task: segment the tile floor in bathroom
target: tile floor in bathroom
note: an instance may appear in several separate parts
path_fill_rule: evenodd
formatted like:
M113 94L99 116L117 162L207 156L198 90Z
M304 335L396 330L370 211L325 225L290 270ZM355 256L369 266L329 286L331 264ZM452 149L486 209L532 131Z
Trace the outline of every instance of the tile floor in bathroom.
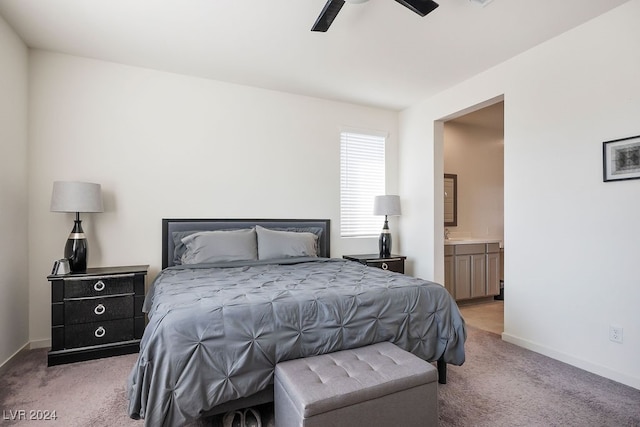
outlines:
M503 314L504 306L504 301L496 300L471 301L457 302L462 315L465 320L466 324L477 328L501 335L504 330L504 318Z

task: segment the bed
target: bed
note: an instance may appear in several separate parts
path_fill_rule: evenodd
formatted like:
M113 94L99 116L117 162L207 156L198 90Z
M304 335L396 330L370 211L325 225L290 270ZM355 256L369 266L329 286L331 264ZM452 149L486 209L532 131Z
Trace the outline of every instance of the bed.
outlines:
M273 370L278 362L388 341L429 361L437 361L441 382L445 381L447 363L458 365L464 363L465 325L455 302L441 285L404 275L365 266L357 262L330 258L330 221L324 220L163 219L162 269L147 293L144 309L150 319L141 342L140 353L128 379L129 416L136 419L144 418L146 426L177 426L204 416L273 401Z

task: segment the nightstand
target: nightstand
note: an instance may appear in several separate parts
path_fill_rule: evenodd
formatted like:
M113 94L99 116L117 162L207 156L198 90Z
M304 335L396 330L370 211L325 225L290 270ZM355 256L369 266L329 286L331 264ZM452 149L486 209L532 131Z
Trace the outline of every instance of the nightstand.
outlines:
M404 262L407 257L393 254L387 258L380 257L379 254L366 254L364 255L344 255L342 258L362 263L369 266L404 274Z
M134 266L89 268L85 272L60 275L49 275L47 279L51 286L51 337L52 345L48 355L48 366L138 352L140 342L145 326L145 316L142 310L145 294L145 279L149 265Z

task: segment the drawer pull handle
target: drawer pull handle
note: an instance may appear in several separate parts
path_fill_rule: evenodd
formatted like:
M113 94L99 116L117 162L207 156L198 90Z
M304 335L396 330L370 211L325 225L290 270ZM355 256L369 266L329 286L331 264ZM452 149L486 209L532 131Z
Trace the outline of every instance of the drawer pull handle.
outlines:
M105 283L101 280L94 284L94 290L98 292L100 292L104 290L105 288Z
M94 333L95 337L100 338L104 337L105 333L106 335L106 330L101 326L97 328Z
M106 309L104 305L103 304L99 304L95 307L94 312L97 315L101 315L105 313Z
M381 266L382 269L384 270L388 270L389 267L387 263L385 262L383 262Z

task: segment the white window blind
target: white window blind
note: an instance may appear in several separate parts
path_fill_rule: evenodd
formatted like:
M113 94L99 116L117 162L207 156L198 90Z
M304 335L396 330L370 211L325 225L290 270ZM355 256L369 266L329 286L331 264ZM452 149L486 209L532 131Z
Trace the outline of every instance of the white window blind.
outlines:
M373 215L374 196L385 194L385 136L348 132L341 132L341 139L341 237L360 237L379 236L382 225L381 218Z

